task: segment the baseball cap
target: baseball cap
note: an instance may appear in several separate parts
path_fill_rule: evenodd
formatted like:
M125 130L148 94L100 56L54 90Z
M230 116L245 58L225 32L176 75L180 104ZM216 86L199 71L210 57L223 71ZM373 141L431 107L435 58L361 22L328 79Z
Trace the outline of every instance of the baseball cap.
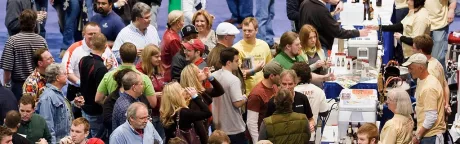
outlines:
M414 55L410 56L408 60L401 65L406 67L413 63L424 64L428 63L427 62L427 57L423 54L419 53L415 53L417 54L412 54Z
M197 50L201 52L202 53L204 52L205 48L205 46L203 42L199 39L191 39L190 41L186 42L183 43L184 47L188 50Z
M97 138L90 138L89 140L88 138L87 144L104 144L104 143L101 139Z
M232 24L227 22L223 22L219 24L216 29L216 34L219 35L235 35L240 33L240 31Z
M198 34L198 32L195 26L193 25L188 25L184 26L181 30L181 36L184 37L188 36L192 34Z
M270 62L264 66L263 71L264 74L268 74L268 75L272 74L277 75L281 74L283 70L282 66L277 62L276 61L272 61Z

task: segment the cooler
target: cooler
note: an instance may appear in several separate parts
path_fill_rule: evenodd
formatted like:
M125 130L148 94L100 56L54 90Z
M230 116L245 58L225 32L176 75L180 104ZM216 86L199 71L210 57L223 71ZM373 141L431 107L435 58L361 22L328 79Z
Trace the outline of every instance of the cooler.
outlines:
M347 51L349 56L354 56L358 59L368 59L369 61L369 66L374 68L376 67L378 51L378 40L377 33L378 32L374 31L368 34L370 35L366 37L349 38L347 42Z
M338 119L338 139L346 137L347 129L350 122L354 125L357 125L358 122L363 123L367 122L372 123L376 123L376 116L378 100L377 97L377 91L374 89L343 89L340 94L339 110Z

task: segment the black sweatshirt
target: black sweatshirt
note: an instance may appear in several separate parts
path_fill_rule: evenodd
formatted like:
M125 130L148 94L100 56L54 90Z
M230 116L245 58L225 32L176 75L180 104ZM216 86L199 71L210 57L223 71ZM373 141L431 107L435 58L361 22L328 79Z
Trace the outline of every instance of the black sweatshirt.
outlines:
M343 29L340 25L331 15L329 11L321 1L317 0L304 0L300 7L300 13L299 24L302 26L306 24L310 24L317 29L321 45L325 46L329 50L331 50L335 38L347 39L350 38L359 37L360 35L358 30L347 30Z
M199 96L194 99L191 100L195 103L196 103L199 108L199 110L195 110L186 108L182 108L177 112L179 113L174 114L173 119L174 119L174 123L169 126L164 128L166 137L164 142L168 143L170 139L175 137L175 133L177 124L176 117L177 119L177 114L180 113L179 120L179 128L182 130L188 130L193 127L192 126L192 122L193 123L197 121L201 121L206 119L212 116L212 114L208 107ZM198 132L194 131L198 134Z
M403 31L404 28L403 27L402 23L395 23L397 24L389 25L383 25L381 26L381 30L383 31L398 32ZM413 44L413 38L405 36L401 36L400 41L408 45L412 46Z

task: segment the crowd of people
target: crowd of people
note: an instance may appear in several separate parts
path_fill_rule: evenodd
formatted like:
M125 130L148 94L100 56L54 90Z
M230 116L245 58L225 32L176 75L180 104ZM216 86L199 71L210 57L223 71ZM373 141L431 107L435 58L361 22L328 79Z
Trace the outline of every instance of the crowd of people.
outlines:
M252 0L227 0L232 17L224 22L219 23L216 29L212 29L215 16L206 11L206 0L170 0L166 31L160 39L157 29L157 13L162 0L63 0L50 1L57 11L63 40L60 53L63 62L56 64L45 39L46 7L47 0L8 0L5 24L9 34L0 63L0 68L4 70L3 83L0 83L0 125L0 144L56 143L65 144L96 144L111 143L115 144L142 143L201 144L248 143L258 144L281 143L313 143L320 140L314 138L322 124L318 122L319 117L328 115L330 111L322 85L324 81L334 80L335 76L326 70L333 65L329 58L335 37L344 39L365 36L372 30L394 31L402 46L396 47L403 52L402 65L408 67L411 77L418 80L415 95L418 102L414 111L411 106L409 93L397 88L389 91L386 103L395 116L385 124L380 132L374 123L363 124L357 131L359 144L393 143L420 143L424 144L443 143L447 128L445 117L451 113L449 105L449 90L444 73L448 26L453 20L453 11L456 6L455 1L417 0L396 0L396 15L401 19L393 25L381 26L368 26L361 30L343 30L333 16L343 10L343 2L339 0L287 0L287 17L293 21L292 29L282 34L279 44L273 41L274 0L265 0L257 3L255 18L252 14ZM240 33L241 28L243 39L235 43L235 36ZM335 9L330 10L325 6L336 5ZM411 116L415 112L416 123Z

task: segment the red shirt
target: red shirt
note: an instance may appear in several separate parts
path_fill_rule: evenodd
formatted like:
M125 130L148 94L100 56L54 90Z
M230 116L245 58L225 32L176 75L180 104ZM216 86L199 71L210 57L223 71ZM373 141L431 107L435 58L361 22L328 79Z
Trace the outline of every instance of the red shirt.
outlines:
M274 84L272 88L267 87L261 82L259 82L253 89L249 95L247 105L247 109L259 113L258 125L260 125L263 120L266 116L268 105L269 100L278 92L278 87Z
M164 34L162 41L161 50L161 57L162 65L165 71L164 76L164 80L166 81L170 81L171 79L171 67L172 59L175 54L180 51L181 47L181 41L179 36L178 33L170 29L167 29Z

